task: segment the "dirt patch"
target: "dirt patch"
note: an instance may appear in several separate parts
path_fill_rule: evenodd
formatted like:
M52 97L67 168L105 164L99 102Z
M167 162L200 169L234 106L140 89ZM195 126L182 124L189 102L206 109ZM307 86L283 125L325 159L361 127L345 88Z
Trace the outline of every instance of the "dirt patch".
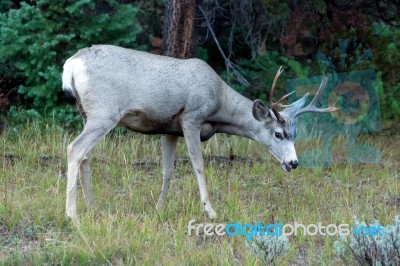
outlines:
M7 164L9 165L13 165L14 164L16 160L17 160L21 158L17 155L10 153L5 153L1 155L1 156L6 163Z
M214 156L208 155L203 158L205 164L223 166L230 166L234 164L243 164L249 166L253 165L254 161L261 162L261 160L255 160L250 158L246 158L234 155L224 156ZM139 160L133 162L132 166L136 169L147 171L152 171L162 166L159 162L147 160ZM191 161L189 157L178 157L175 161L175 165L179 163L185 164L191 164Z
M394 196L390 197L386 202L386 205L389 206L400 207L400 197L398 196Z
M39 246L39 241L36 232L32 228L28 227L25 228L18 226L11 230L9 230L5 225L0 225L0 247L8 247L8 250L12 251L13 250L18 250L23 252L27 252L33 249L37 249Z

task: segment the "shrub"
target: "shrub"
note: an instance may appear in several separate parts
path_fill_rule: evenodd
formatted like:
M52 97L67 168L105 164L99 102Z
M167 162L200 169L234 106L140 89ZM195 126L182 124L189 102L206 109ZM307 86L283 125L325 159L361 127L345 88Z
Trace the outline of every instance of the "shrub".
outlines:
M281 256L288 252L290 245L288 240L286 236L282 235L283 236L271 236L267 235L259 235L255 236L252 240L246 242L246 244L254 253L257 256L267 264L273 263Z
M351 263L351 260L356 260L361 265L400 265L400 216L396 216L392 224L383 227L383 231L382 235L378 234L374 235L369 234L364 231L357 234L353 234L348 236L341 236L340 240L334 243L334 249L336 254L347 264ZM378 221L368 226L366 222L359 222L357 218L355 218L354 227L355 229L363 226L369 228L372 226L378 227L379 223Z
M53 116L54 109L62 105L61 82L61 76L62 66L65 60L79 49L93 44L102 43L119 45L134 48L138 48L135 42L136 36L142 31L137 19L140 9L130 4L120 4L114 0L95 1L91 0L65 1L37 0L30 3L22 2L18 9L10 9L0 14L0 74L12 79L19 81L18 93L22 95L22 101L26 109L35 109L41 113ZM70 111L66 110L66 118L71 117ZM56 113L61 114L60 109ZM6 9L3 5L1 8ZM73 120L77 119L72 116Z

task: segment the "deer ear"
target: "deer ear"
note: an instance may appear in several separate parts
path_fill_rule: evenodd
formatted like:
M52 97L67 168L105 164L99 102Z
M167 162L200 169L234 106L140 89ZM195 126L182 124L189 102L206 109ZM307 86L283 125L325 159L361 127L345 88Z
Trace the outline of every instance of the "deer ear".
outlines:
M261 100L258 99L254 101L252 112L255 119L261 122L264 121L268 121L271 119L271 115L269 109L263 104Z

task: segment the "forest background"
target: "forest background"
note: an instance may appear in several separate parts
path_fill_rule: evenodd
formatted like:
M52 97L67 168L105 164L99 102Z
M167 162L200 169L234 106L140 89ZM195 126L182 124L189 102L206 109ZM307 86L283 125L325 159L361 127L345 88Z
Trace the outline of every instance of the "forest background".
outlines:
M337 0L333 1L315 0L300 1L258 0L199 0L190 2L195 3L195 12L184 14L194 21L194 33L191 37L194 51L192 55L206 61L236 90L248 97L266 100L273 77L281 64L286 69L284 79L307 77L324 73L341 73L369 69L377 73L376 91L379 99L383 128L392 127L400 118L400 33L399 22L400 4L395 0L375 1L368 0L358 1ZM186 1L96 0L62 1L39 0L34 1L0 1L0 99L1 127L22 125L30 120L43 121L51 120L65 127L80 127L81 119L75 108L64 101L61 86L62 63L79 49L94 44L112 44L161 54L167 5L178 5ZM280 89L278 93L284 94L285 90Z

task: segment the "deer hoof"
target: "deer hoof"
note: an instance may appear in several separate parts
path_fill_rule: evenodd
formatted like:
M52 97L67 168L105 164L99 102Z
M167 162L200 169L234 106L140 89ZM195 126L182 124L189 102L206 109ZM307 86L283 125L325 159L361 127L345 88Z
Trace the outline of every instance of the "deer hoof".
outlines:
M208 210L205 210L205 214L208 218L213 219L215 219L217 217L216 212L212 209Z
M159 211L163 210L164 206L164 201L159 200L156 205L156 210Z

